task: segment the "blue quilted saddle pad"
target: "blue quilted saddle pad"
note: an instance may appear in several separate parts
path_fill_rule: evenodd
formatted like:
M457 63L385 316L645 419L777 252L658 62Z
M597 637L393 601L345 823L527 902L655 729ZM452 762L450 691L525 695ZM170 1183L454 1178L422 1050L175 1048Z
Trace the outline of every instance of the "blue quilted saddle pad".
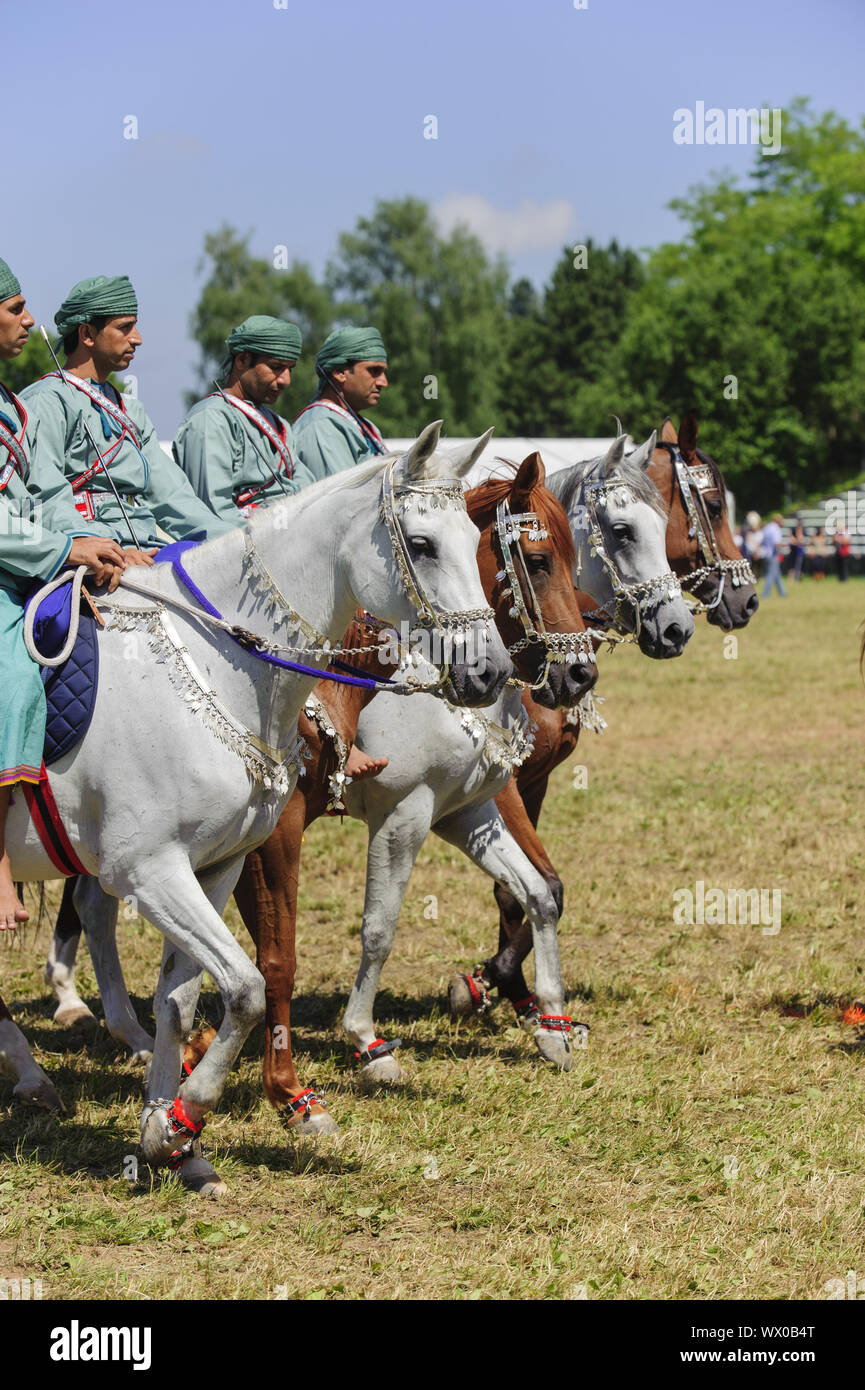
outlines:
M47 722L44 755L46 766L50 766L77 745L86 733L91 721L97 692L99 658L96 622L89 610L82 605L77 639L73 650L66 662L58 668L41 667L41 672L47 703ZM56 654L63 646L68 633L71 613L71 586L67 585L51 594L40 605L34 624L34 634L39 650L49 656Z

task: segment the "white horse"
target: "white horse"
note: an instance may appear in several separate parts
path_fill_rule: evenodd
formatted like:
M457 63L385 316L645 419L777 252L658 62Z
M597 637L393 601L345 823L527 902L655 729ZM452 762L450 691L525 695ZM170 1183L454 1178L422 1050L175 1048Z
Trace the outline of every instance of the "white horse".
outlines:
M142 1124L142 1150L148 1162L163 1163L198 1136L205 1114L217 1104L233 1061L264 1009L264 981L221 919L246 853L270 835L299 774L296 721L315 679L264 663L208 621L168 563L126 581L126 590L101 601L112 617L100 640L100 680L93 720L83 741L52 768L51 786L71 844L85 868L114 899L129 899L166 937L156 1008L157 1033ZM467 516L458 481L482 450L487 436L455 457L436 454L440 423L429 427L402 459L379 460L322 482L255 515L246 528L185 553L182 560L192 581L230 624L254 630L273 651L288 633L293 657L322 667L359 605L395 624L424 621L486 639L486 658L450 667L452 698L469 704L489 700L511 672L509 658L489 619L475 559L479 534ZM191 1026L203 970L212 974L226 1012L214 1043L178 1094L183 1039ZM10 816L7 839L14 876L21 881L57 877L20 798ZM192 1185L213 1182L213 1171L186 1152L173 1165Z
M458 717L438 700L418 694L409 702L380 692L361 716L357 740L364 752L389 757L389 766L373 780L354 784L346 795L349 812L370 824L370 843L362 936L363 958L344 1018L345 1030L363 1055L376 1040L372 1009L381 972L392 946L406 884L421 845L431 829L455 845L518 898L531 923L538 958L536 992L547 1026L532 1022L536 1044L543 1058L568 1068L573 1044L565 1016L556 935L560 909L551 890L506 829L493 801L527 749L520 692L506 691L476 718ZM642 650L659 658L680 654L693 632L693 619L665 556L666 511L661 497L646 473L655 447L655 434L627 458L622 435L604 456L551 475L546 483L566 505L577 553L575 580L623 629L638 632ZM144 1060L153 1044L137 1021L126 991L115 942L116 903L107 921L97 885L83 878L76 887L75 903L85 930L109 1031ZM55 937L48 969L66 1019L92 1015L77 993L73 973L78 934L65 941ZM366 1073L376 1079L397 1079L400 1068L388 1053L366 1061Z
M376 778L351 785L345 797L349 813L368 822L369 838L365 900L361 935L362 959L342 1023L365 1063L364 1071L375 1080L399 1080L401 1070L392 1054L381 1047L372 1019L381 972L392 947L405 890L419 850L430 830L456 847L520 901L532 930L535 956L537 1012L528 1020L541 1057L566 1069L571 1065L573 1043L571 1021L566 1016L556 937L560 908L547 881L533 865L507 829L493 800L528 750L519 742L525 718L519 690L508 689L479 717L455 715L426 695L409 703L380 692L361 713L356 742L371 757L388 756L388 765ZM626 629L638 631L641 648L650 655L677 656L693 633L693 619L665 555L666 509L647 473L657 440L654 434L628 458L624 454L625 438L621 435L605 456L552 475L546 485L565 503L577 552L575 582ZM502 728L515 747L510 757L490 757L483 719Z

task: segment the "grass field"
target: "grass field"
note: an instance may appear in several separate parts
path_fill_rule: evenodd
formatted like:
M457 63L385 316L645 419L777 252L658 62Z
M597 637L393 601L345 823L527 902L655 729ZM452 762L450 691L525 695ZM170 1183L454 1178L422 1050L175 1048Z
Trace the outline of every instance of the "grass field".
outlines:
M489 955L496 936L489 883L454 850L430 840L411 881L376 1021L384 1035L404 1037L402 1088L364 1093L337 1025L358 958L365 852L365 827L326 819L308 833L303 867L296 1039L301 1078L323 1086L343 1135L318 1147L292 1142L260 1095L258 1034L253 1036L207 1131L210 1153L231 1191L220 1203L206 1203L169 1185L127 1182L122 1163L136 1142L142 1076L107 1035L64 1032L55 1027L41 974L48 928L0 951L2 993L69 1106L67 1119L39 1116L12 1103L11 1084L0 1079L0 1277L42 1278L44 1298L580 1298L601 1299L826 1298L826 1281L865 1271L865 1039L840 1013L865 987L863 949L863 690L858 671L858 625L865 614L865 583L826 581L764 604L730 658L722 634L701 622L685 655L674 663L654 663L627 649L601 657L607 733L583 738L575 758L589 769L587 789L575 788L572 763L555 775L540 827L567 888L560 945L571 1013L591 1023L590 1041L568 1076L547 1071L501 1005L489 1025L449 1023L443 1003L448 975ZM780 890L782 927L675 923L675 892L710 887ZM125 923L121 949L140 1016L148 1024L160 944L153 928ZM82 993L98 1012L89 961L82 950ZM217 997L203 995L203 1012L217 1018ZM438 899L438 919L423 916L429 894Z

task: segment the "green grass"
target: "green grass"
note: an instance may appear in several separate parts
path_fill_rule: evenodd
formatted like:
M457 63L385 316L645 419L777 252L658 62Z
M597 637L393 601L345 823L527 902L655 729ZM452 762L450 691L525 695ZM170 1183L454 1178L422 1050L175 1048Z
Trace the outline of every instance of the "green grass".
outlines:
M303 865L296 1040L301 1077L324 1087L343 1136L316 1148L289 1139L260 1094L257 1034L252 1039L207 1130L211 1155L231 1189L221 1204L207 1203L161 1182L132 1184L123 1177L123 1156L135 1152L141 1077L110 1038L58 1030L41 979L47 929L2 951L3 992L71 1109L66 1119L39 1116L12 1103L10 1083L0 1080L0 1277L42 1278L45 1298L575 1298L822 1298L826 1281L864 1266L863 1042L838 1008L865 990L859 923L863 902L863 691L858 672L858 625L865 613L865 584L827 581L766 602L728 660L723 635L702 622L682 659L655 664L626 649L601 658L607 734L582 739L575 761L588 766L588 789L574 790L572 764L554 776L540 828L567 887L560 947L572 1013L592 1024L589 1044L567 1077L547 1071L501 1005L489 1025L451 1025L442 1009L448 975L488 955L496 935L488 883L457 852L434 840L424 849L410 887L376 1018L384 1035L402 1034L403 1088L365 1093L352 1069L337 1023L357 963L365 852L364 827L327 819L308 832ZM781 889L784 925L774 937L751 925L676 926L673 893L700 880L708 886ZM120 946L142 1021L149 1021L159 935L144 923L127 923ZM83 955L82 990L94 1005L92 975ZM428 894L438 896L438 919L423 917ZM202 1007L213 1018L219 1005L211 992Z

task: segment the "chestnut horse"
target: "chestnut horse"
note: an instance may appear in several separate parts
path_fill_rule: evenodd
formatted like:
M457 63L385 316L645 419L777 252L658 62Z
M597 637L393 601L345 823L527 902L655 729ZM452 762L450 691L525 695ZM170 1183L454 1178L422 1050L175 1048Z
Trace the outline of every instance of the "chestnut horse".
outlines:
M667 554L671 568L706 606L709 622L727 631L747 625L759 605L751 573L736 547L728 523L724 481L716 462L697 448L698 424L692 412L683 418L678 434L667 416L648 473L668 505ZM580 734L579 721L571 715L538 708L527 691L522 698L530 716L538 726L532 753L495 801L509 830L560 899L564 889L536 831L551 772L574 752ZM449 1004L452 1017L487 1011L491 1006L490 990L496 989L513 1004L519 1021L531 1027L536 1013L533 996L523 976L522 964L531 948L531 936L524 926L522 909L507 890L497 885L494 889L499 909L499 946L496 955L476 967L472 975L455 974L449 983Z

